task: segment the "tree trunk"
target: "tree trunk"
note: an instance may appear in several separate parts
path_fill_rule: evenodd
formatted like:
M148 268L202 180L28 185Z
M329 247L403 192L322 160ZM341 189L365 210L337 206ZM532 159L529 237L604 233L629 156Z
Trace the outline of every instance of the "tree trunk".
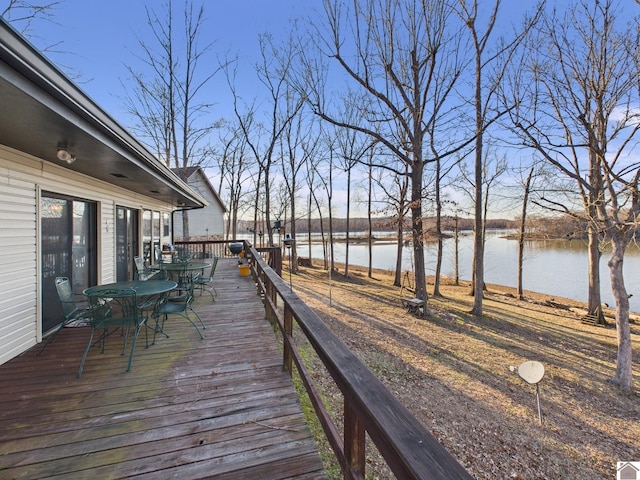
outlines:
M534 168L532 167L528 175L525 185L523 200L519 235L518 242L518 268L517 291L517 295L520 300L523 300L523 268L524 246L526 227L526 223L527 205Z
M312 201L312 196L309 192L308 199L308 214L307 219L308 241L308 250L309 264L312 265L312 247L311 243L312 239L311 234L311 227L312 221L311 223ZM320 221L322 221L322 217L320 217Z
M322 210L319 202L315 194L312 189L312 193L316 207L318 211L321 238L321 242L323 250L323 267L326 271L328 269L327 254L327 250L325 238L324 223L322 214ZM310 254L311 259L311 245L309 250Z
M368 245L369 249L368 254L368 278L373 278L372 271L372 252L373 248L372 219L372 199L373 181L372 177L373 173L371 165L369 166L368 189L368 200L367 204L368 226Z
M294 241L290 249L291 256L290 261L291 265L289 267L293 273L297 273L298 271L297 248L295 239L297 234L296 229L296 207L295 196L296 186L295 175L291 181L292 185L290 199L290 209L291 213L290 226L290 234Z
M404 232L403 224L404 222L404 217L400 215L397 226L397 239L396 260L396 264L394 280L393 286L402 287L402 263L404 240L403 236Z
M619 385L620 389L630 395L633 391L632 360L632 349L630 332L629 311L629 296L624 285L623 268L623 262L626 243L619 235L614 233L612 240L612 255L608 263L610 270L610 276L612 292L614 298L616 302L616 325L618 345L616 372L612 380Z
M606 323L602 309L600 273L599 264L601 256L601 252L599 248L599 243L600 237L594 225L590 221L588 232L588 279L589 283L588 288L588 310L587 315L592 318L596 318L598 324L605 325ZM595 218L595 215L590 218Z
M423 166L421 161L414 161L411 172L412 183L411 188L412 235L415 264L415 279L416 297L425 301L423 313L426 314L428 298L426 286L424 243L424 233L422 213L422 186ZM414 148L419 142L415 141Z
M270 196L270 164L271 160L270 157L267 161L267 165L264 169L264 215L266 230L268 234L269 240L269 245L273 245L273 230L271 225Z
M475 179L474 232L473 285L474 302L471 313L476 316L482 316L483 312L484 263L484 230L483 207L483 191L482 184L484 176L483 165L483 127L482 80L482 68L481 64L480 53L477 52L476 57L475 100L474 104L475 110L476 139L475 144Z
M347 170L347 197L346 201L347 205L346 218L346 225L345 252L345 263L344 276L348 278L349 272L349 260L350 228L350 203L351 181L351 170L349 167Z
M455 255L455 278L454 282L457 287L459 284L459 232L458 217L456 213L455 222L454 233Z
M333 224L332 201L332 190L333 186L332 181L332 175L333 165L332 158L330 158L329 171L328 199L329 230L328 234L329 238L330 264L329 268L332 273L335 269L334 250Z
M434 281L433 296L441 296L440 289L440 280L443 254L442 221L442 204L440 194L440 161L439 157L436 161L435 195L436 205L436 224L437 246L437 251L436 266L434 276Z

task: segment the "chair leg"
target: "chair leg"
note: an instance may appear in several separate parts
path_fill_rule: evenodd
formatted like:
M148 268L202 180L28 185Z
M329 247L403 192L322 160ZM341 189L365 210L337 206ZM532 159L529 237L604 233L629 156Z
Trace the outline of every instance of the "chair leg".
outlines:
M212 285L211 288L204 288L204 286L203 285L203 289L207 291L211 296L212 297L212 301L215 302L215 296L217 296L217 292L216 292L214 287ZM202 293L201 294L202 296Z
M161 326L159 319L160 315L159 313L156 317L156 321L155 323L153 340L151 345L155 345L156 335L158 333L162 333L166 338L170 338L168 334L164 331L164 325L167 318L167 314L162 314L162 318L163 316Z
M128 345L130 333L130 326L127 326L126 329L125 337L123 345L123 349L121 353L121 355L122 357L125 353L127 345ZM136 339L137 337L137 331L136 333Z
M92 342L94 334L94 329L92 326L89 340L83 354L80 365L77 375L77 378L80 378L82 376L84 364L89 350L92 345Z
M130 349L129 359L128 364L126 371L129 372L131 369L133 357L138 338L141 328L145 327L146 323L146 322L142 321L136 328Z
M190 305L188 308L191 312L193 312L200 322L201 325L203 329L206 329L206 327L204 323L199 315Z
M203 335L200 331L198 327L191 319L187 311L186 309L183 314L180 314L189 321L196 330L200 336L201 339L205 339ZM191 309L196 315L202 324L202 321L197 313Z
M202 296L202 291L205 290L211 295L213 303L214 301L215 303L215 297L217 296L217 292L214 286L210 283L201 285L201 294Z
M56 330L48 336L46 340L43 342L43 346L37 354L38 357L50 343L52 343L55 338L58 334L63 328L65 323L63 321Z

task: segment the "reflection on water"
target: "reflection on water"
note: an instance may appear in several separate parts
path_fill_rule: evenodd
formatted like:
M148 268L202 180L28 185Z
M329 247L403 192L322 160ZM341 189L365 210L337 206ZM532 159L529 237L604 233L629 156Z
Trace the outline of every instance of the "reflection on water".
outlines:
M583 301L587 301L588 291L587 268L587 241L548 241L530 241L526 243L523 276L524 289ZM485 250L485 282L515 287L517 283L517 262L518 246L517 241L504 238L504 232L492 232L487 235ZM640 312L640 249L636 245L630 245L627 251L624 266L626 290L634 296L630 299L631 311ZM460 236L459 249L459 274L461 279L470 281L473 251L473 234L466 233ZM396 244L374 244L373 255L373 268L391 270L395 269ZM611 292L608 266L609 252L605 251L602 256L600 267L601 273L601 289L603 302L615 306ZM455 276L455 247L453 237L444 241L442 274L451 277ZM364 244L351 244L349 248L350 264L368 266L368 246ZM434 274L437 244L429 242L425 247L427 274ZM403 252L403 269L413 269L413 256L410 248L404 247ZM308 257L308 246L305 236L298 237L298 255ZM335 243L335 262L344 262L345 243ZM322 244L312 243L311 253L316 260L322 258Z

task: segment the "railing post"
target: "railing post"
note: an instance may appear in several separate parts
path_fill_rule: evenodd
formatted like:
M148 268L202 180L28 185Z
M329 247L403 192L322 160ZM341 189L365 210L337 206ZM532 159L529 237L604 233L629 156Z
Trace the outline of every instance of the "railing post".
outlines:
M276 304L272 302L274 302L276 290L272 283L270 281L267 275L265 275L263 270L263 279L262 279L265 290L264 292L265 300L265 306L267 314L267 318L270 323L275 327L277 321L277 317L276 313L272 310L272 303L275 309Z
M365 472L365 430L346 397L344 403L344 453L346 462L349 472L349 476L345 474L345 478L354 479L364 478Z
M289 372L290 375L293 371L293 359L291 349L290 340L292 336L293 332L293 318L291 310L289 306L285 303L284 310L284 316L283 349L283 365L285 370Z
M270 250L271 262L271 266L274 271L280 276L282 275L282 254L281 249L278 248Z

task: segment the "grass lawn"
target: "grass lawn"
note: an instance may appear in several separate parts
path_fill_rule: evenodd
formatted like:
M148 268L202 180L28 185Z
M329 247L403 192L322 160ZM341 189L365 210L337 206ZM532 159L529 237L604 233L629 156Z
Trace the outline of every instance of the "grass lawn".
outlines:
M442 298L430 298L427 318L420 319L406 312L400 303L400 288L392 285L393 278L389 272L375 271L373 280L366 277L366 271L351 266L348 279L338 272L331 274L317 267L302 267L293 276L293 288L327 323L332 329L465 467L474 477L483 479L586 478L591 480L615 478L616 461L640 461L640 325L636 316L632 325L635 395L625 396L607 380L614 374L617 348L615 326L600 327L583 324L584 304L570 300L527 292L525 301L516 300L513 289L489 285L484 299L484 316L480 318L469 315L473 300L467 283L457 287L447 282L441 286ZM545 366L545 376L539 384L543 423L539 422L534 388L508 369L528 360L538 360ZM334 412L341 412L342 400L316 364L315 373L329 407ZM367 458L368 478L394 478L373 448L369 448Z

